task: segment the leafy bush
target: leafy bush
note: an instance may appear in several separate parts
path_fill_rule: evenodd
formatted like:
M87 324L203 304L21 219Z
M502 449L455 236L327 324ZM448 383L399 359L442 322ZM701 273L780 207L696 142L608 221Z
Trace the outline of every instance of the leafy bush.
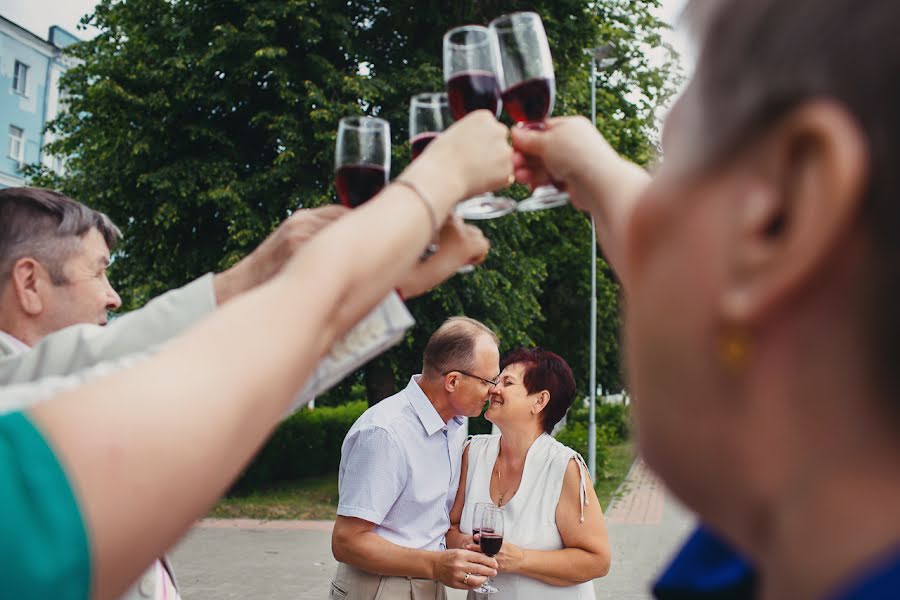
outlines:
M628 439L630 430L628 407L622 404L609 404L597 403L595 418L597 427L596 444L596 462L599 479L604 476L610 457L609 446L622 443ZM586 403L577 400L569 410L566 416L566 424L556 435L557 440L577 451L587 460L588 454L588 442L589 408Z
M365 401L356 401L335 407L322 407L312 410L302 409L284 421L230 490L229 494L244 494L277 483L299 480L308 477L337 472L340 460L340 448L347 431L368 406Z
M628 407L624 404L606 403L598 403L596 407L596 421L599 426L608 430L608 438L610 442L614 444L626 441L630 436L630 415ZM585 406L585 416L588 409Z
M556 434L556 439L560 442L579 452L587 462L588 456L588 428L586 424L581 422L567 422L566 426ZM606 436L606 431L603 427L598 427L596 439L596 461L598 472L602 473L609 459L609 442Z

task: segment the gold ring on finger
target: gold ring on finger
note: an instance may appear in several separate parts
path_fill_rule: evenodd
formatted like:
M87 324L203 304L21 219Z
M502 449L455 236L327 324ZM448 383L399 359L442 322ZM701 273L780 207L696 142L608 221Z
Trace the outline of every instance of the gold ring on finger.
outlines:
M463 582L466 586L468 584L468 580L471 574L468 572L466 572L464 576Z

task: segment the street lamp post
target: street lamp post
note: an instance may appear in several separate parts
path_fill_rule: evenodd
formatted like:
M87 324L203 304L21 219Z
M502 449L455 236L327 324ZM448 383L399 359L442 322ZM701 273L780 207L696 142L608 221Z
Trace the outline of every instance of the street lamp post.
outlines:
M596 363L597 307L596 284L597 250L596 227L593 217L591 217L591 291L590 314L590 327L589 414L588 441L588 467L591 478L596 482L596 393L597 389L596 378ZM596 130L596 77L598 68L606 69L616 64L616 58L610 58L616 46L610 43L595 48L585 49L591 58L591 74L590 78L591 92L591 108L592 122Z

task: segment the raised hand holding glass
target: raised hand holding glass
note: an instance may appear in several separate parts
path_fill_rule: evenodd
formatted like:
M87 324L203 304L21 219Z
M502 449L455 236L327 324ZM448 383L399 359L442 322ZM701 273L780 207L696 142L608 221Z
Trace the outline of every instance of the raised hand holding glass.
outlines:
M446 33L443 39L443 65L451 112L457 121L475 110L486 109L499 117L501 104L497 70L498 60L496 41L492 32L484 26L464 26L452 29ZM488 193L459 202L456 212L468 220L479 220L498 218L515 210L515 201Z
M531 127L544 127L543 123L551 114L555 99L555 76L549 45L541 19L535 12L519 12L499 17L491 22L490 28L495 34L498 44L501 67L498 71L500 77L501 97L507 113L515 122ZM568 194L551 185L536 188L531 197L518 203L518 210L527 212L552 208L566 204L569 200Z

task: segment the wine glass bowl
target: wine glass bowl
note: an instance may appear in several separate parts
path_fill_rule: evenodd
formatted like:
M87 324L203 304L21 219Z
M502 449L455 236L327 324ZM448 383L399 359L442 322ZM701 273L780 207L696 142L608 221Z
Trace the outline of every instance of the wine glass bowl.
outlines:
M409 130L412 160L416 159L433 140L451 124L452 118L450 114L448 97L446 93L421 93L412 97L410 101Z
M485 26L463 26L449 30L444 37L444 73L453 117L458 120L471 112L481 109L489 110L498 118L501 112L500 91L497 75L497 51L493 33Z
M340 120L338 129L335 152L335 184L338 197L341 203L350 208L354 208L366 202L379 193L388 182L390 170L390 130L388 122L382 119L371 117L345 117Z
M472 530L473 538L480 533L484 510L489 507L494 507L493 503L483 502L475 504L473 512L472 523Z

